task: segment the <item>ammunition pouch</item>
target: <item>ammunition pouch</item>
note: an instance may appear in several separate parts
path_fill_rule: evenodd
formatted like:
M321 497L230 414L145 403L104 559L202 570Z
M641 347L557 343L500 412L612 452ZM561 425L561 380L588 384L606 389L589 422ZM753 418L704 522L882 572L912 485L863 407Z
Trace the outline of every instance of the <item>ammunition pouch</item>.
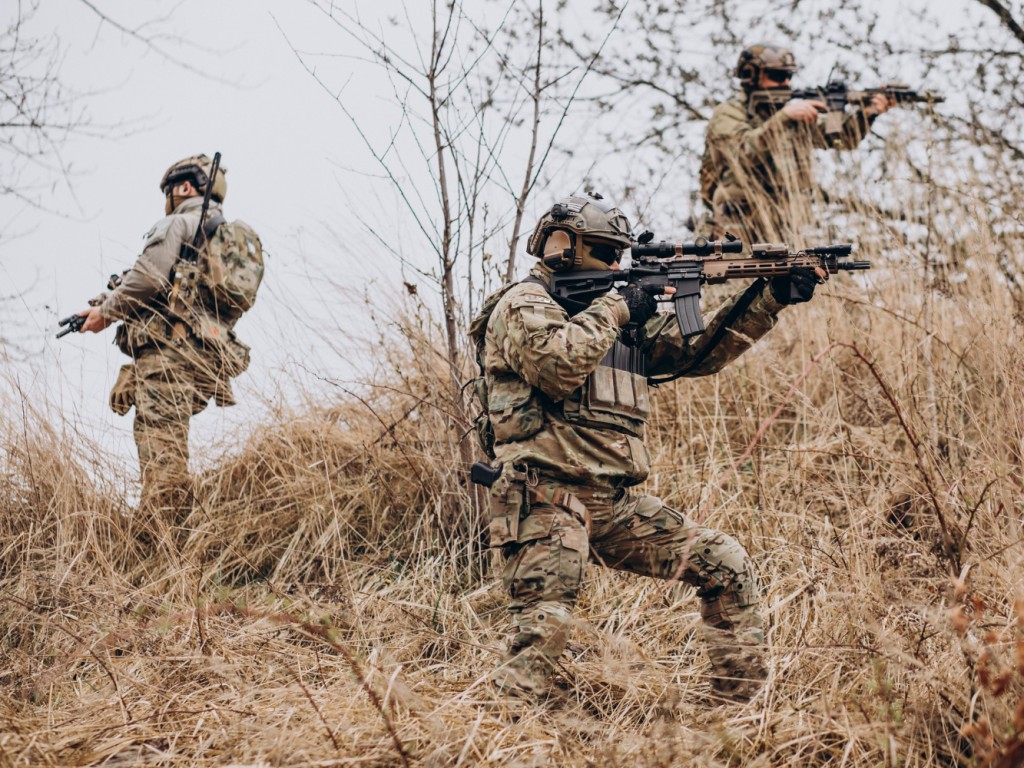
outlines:
M563 401L563 414L567 421L587 426L612 429L643 439L645 424L651 413L649 386L645 376L601 364L588 376L582 387Z
M191 326L192 335L204 351L213 355L218 378L227 379L237 377L247 370L250 362L250 347L238 340L230 326L207 315L199 315Z
M543 410L533 387L514 374L495 378L489 388L482 392L478 388L477 395L483 395L480 401L486 403L487 409L484 419L477 424L477 431L485 450L490 445L492 453L495 444L502 444L524 440L534 435L543 428ZM481 378L480 386L486 386Z
M505 465L501 475L490 489L489 543L491 547L498 547L517 542L520 522L529 512L527 485L527 472L522 469L517 469L510 465Z
M147 313L122 322L117 328L115 334L115 343L122 353L134 358L143 350L161 344L166 344L171 337L172 329L172 323L166 317L154 312Z
M251 357L251 348L237 339L232 331L230 331L228 342L221 351L220 367L222 375L228 379L238 377L248 369Z

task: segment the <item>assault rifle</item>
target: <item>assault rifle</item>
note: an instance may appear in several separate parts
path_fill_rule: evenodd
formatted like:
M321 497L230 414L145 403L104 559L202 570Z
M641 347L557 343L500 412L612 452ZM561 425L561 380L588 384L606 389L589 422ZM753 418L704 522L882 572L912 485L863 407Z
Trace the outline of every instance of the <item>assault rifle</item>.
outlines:
M631 248L632 265L628 270L592 270L552 274L548 290L556 300L583 307L621 283L640 285L651 295L664 295L666 288L675 288L675 293L666 299L673 302L680 329L685 338L705 331L699 303L702 285L721 283L731 279L769 278L791 274L797 269L820 268L833 275L841 271L870 269L870 262L849 260L853 244L839 244L793 251L785 244L763 243L753 244L751 257L728 258L726 254L741 253L742 240L709 241L702 237L689 243L651 242L654 234L644 231Z
M200 272L198 261L199 253L205 243L207 236L205 227L213 189L220 163L221 154L215 151L210 172L206 181L199 222L191 241L182 242L172 279L172 286L168 304L172 313L182 321L191 318L191 308L196 300L199 286ZM174 342L182 343L187 335L186 326L181 322L176 322L172 327L171 337Z
M71 333L79 333L86 320L86 316L75 314L60 320L58 325L65 328L56 334L56 338L60 338Z
M753 91L750 95L748 109L754 113L758 107L769 107L773 110L780 108L787 102L794 99L822 101L826 104L824 130L827 140L834 146L840 143L847 104L852 104L862 107L869 103L878 94L882 94L899 105L917 103L934 104L944 102L944 96L931 91L918 91L901 82L860 90L849 89L844 81L832 79L823 86L802 89L778 88Z

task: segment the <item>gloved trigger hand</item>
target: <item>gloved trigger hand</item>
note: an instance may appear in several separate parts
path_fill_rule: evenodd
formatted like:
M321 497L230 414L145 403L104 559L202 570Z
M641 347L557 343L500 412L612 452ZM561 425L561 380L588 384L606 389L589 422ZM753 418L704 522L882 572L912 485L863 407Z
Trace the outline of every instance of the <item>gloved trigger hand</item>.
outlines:
M642 326L657 312L657 301L645 288L635 284L630 284L621 290L620 294L625 301L630 313L630 325Z

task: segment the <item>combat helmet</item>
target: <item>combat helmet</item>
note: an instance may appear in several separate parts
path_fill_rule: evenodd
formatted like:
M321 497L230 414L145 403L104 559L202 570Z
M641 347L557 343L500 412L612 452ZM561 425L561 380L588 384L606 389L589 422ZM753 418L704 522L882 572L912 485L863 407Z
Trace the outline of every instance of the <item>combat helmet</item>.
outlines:
M160 182L160 189L166 195L170 188L185 181L190 181L199 192L204 193L209 182L209 174L212 169L212 160L204 154L187 157L171 165L164 174ZM226 170L223 166L219 166L217 175L213 182L211 196L215 201L223 203L227 192L226 175Z
M619 253L631 244L631 223L622 211L596 193L581 195L574 195L560 200L544 213L527 242L527 253L543 260L546 266L556 271L562 271L583 266L592 258L607 265L615 261ZM554 255L545 255L545 244L554 231L564 231L569 235L570 249ZM604 249L599 246L611 246Z
M793 51L787 47L769 42L759 42L748 46L741 51L734 74L738 78L743 89L747 91L756 90L760 81L761 73L767 70L778 70L786 72L791 75L797 71L798 67Z

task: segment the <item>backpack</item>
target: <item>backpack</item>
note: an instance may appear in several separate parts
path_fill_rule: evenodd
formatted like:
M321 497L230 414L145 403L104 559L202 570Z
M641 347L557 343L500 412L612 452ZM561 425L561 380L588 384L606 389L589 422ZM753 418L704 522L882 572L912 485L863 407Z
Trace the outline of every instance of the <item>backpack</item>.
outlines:
M490 319L497 305L509 290L519 283L512 282L503 286L485 298L480 310L472 322L470 328L470 337L474 343L476 352L476 360L481 374L473 380L473 387L480 409L473 419L474 429L481 447L489 459L495 459L495 437L489 414L488 401L488 393L484 371L483 357L486 329Z
M221 321L232 327L242 315L253 306L264 274L264 260L261 242L258 235L249 225L239 220L228 222L221 216L215 216L203 226L206 233L206 247L202 250L199 261L200 271L199 290L201 303Z

